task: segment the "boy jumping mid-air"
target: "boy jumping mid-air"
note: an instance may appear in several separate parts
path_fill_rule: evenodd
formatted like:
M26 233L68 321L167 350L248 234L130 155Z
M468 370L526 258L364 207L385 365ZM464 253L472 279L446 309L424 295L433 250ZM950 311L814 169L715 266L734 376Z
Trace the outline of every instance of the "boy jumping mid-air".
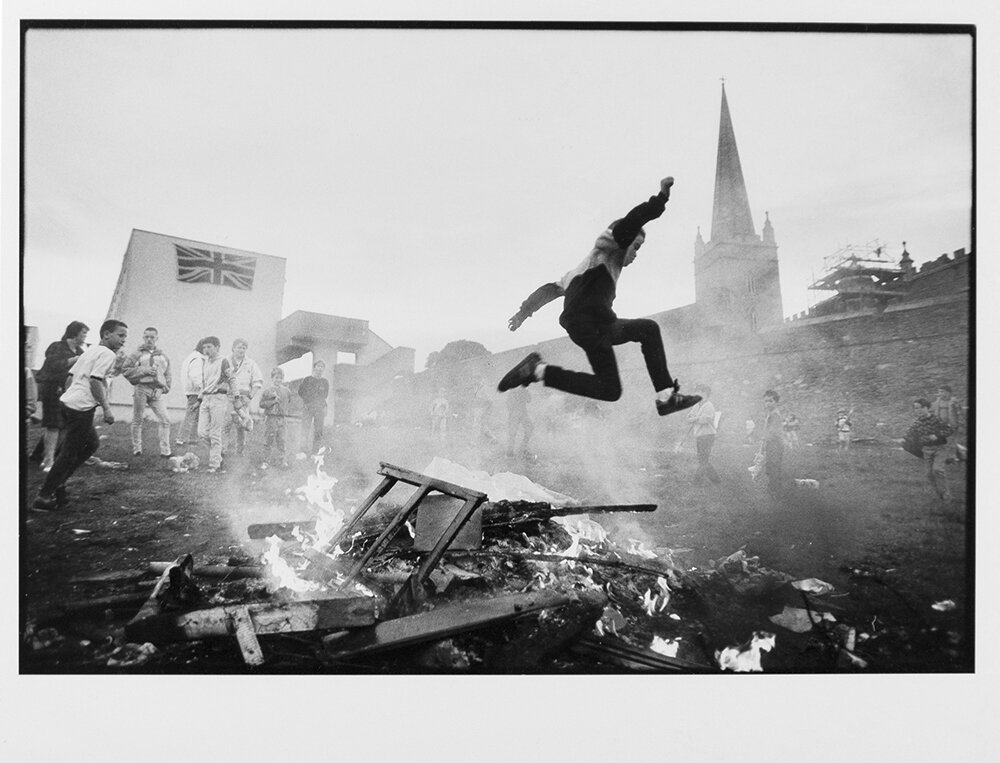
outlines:
M599 237L589 255L559 281L543 285L532 293L509 320L508 326L513 332L538 309L559 297L564 297L563 312L558 320L573 342L584 350L593 370L592 374L572 371L544 363L538 353L532 352L505 375L497 386L500 392L537 382L569 393L599 400L614 401L621 397L622 389L613 346L630 342L639 342L656 395L655 403L658 415L666 415L691 407L701 400L700 396L679 394L679 382L669 375L659 325L651 319L619 319L612 309L621 270L633 262L645 238L644 224L662 216L674 179L668 176L660 181L660 192L632 209L625 217L615 221Z

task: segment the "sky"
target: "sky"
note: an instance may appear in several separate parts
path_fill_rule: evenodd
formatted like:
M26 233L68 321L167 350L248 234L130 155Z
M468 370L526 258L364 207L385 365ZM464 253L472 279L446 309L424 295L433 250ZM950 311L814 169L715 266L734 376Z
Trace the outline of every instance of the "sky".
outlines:
M897 258L904 242L917 264L972 244L972 44L967 35L678 31L277 29L32 30L27 37L25 78L23 296L26 324L39 326L43 347L72 319L98 325L108 309L130 232L136 228L288 258L283 313L306 310L364 319L389 345L415 347L419 371L427 354L458 338L476 341L496 352L560 336L557 305L539 312L513 335L505 322L531 290L576 266L605 225L656 191L661 177L677 178L666 214L650 225L642 254L620 280L615 310L622 316L644 316L694 302L693 247L698 229L709 239L723 76L757 232L768 213L777 238L785 315L793 315L829 295L807 289L837 250L878 240Z

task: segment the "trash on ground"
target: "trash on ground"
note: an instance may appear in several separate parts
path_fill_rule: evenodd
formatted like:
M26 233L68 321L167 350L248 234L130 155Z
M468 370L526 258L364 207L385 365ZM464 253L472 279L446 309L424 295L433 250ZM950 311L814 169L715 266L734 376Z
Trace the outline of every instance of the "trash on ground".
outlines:
M776 643L776 635L763 631L755 631L749 641L742 645L727 647L722 650L716 651L715 656L721 670L730 670L734 672L763 672L761 661L762 652L772 650Z

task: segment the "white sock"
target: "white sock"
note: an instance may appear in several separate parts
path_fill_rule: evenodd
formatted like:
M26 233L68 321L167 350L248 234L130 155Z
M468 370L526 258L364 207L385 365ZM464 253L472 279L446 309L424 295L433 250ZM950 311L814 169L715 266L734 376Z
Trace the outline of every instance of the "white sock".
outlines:
M662 390L656 394L656 401L666 401L670 399L674 394L674 390L671 386L663 390Z
M547 364L543 362L539 362L536 366L534 370L534 377L536 381L540 382L544 382L544 375Z

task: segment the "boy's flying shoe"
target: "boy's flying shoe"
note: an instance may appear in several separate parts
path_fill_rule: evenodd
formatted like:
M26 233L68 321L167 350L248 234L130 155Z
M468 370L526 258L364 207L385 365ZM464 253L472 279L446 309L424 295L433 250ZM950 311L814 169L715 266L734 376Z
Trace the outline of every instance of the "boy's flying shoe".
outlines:
M499 392L504 392L519 386L526 386L535 381L535 370L537 366L541 361L540 355L536 352L532 352L510 370L500 381L497 388Z
M702 400L701 395L684 395L679 393L679 381L675 380L674 391L670 398L666 401L656 400L656 407L659 415L664 416L689 408L693 406Z

